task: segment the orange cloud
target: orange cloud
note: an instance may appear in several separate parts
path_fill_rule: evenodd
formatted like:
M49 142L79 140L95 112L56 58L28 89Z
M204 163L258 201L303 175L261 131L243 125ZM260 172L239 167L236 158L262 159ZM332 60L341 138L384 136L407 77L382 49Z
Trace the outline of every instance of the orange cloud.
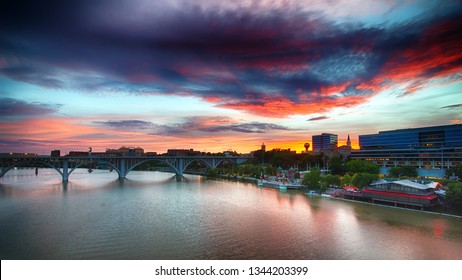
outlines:
M352 107L366 102L367 98L360 96L345 96L337 98L323 98L319 99L316 95L313 97L301 94L299 98L300 103L297 103L283 96L273 97L263 97L256 102L244 100L238 101L228 101L222 100L222 102L218 103L217 107L239 110L266 117L277 118L281 118L297 114L305 115L325 112L337 107ZM326 95L333 94L334 90L325 88Z
M280 148L301 152L305 150L304 143L309 142L311 145L311 137L303 131L283 131L275 130L268 133L236 133L216 134L212 137L206 137L202 135L151 135L141 131L125 131L120 129L93 125L84 119L62 118L55 119L45 118L41 119L32 119L10 122L0 121L1 127L0 131L3 137L0 143L0 149L5 152L33 152L41 154L49 154L50 150L59 149L63 154L72 151L85 151L91 146L95 152L103 151L107 148L118 148L122 146L139 146L148 151L163 153L172 148L192 148L196 150L210 152L220 152L230 149L235 150L240 153L247 153L259 149L262 142L267 145L267 149ZM221 124L221 120L203 120L203 124L212 125ZM353 147L357 147L357 143L353 141Z
M202 151L219 152L230 149L245 153L258 149L258 145L266 139L260 134L228 133L215 134L212 138L200 133L163 135L153 135L145 131L128 131L123 129L99 126L85 119L65 118L42 118L40 119L27 119L15 121L0 121L0 131L2 138L0 142L0 150L7 152L34 152L42 154L48 154L50 150L59 149L64 153L72 150L85 151L91 146L95 152L103 151L107 148L118 148L122 146L141 146L147 151L154 151L162 153L171 148L191 148ZM203 127L229 124L230 120L214 118L210 119L204 118L197 120ZM271 134L275 137L283 137L284 132L274 131Z

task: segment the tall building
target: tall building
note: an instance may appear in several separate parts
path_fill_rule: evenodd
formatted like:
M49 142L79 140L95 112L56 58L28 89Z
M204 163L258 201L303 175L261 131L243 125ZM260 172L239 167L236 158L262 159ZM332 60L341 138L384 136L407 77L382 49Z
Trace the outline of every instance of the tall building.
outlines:
M415 128L385 131L381 131L377 134L363 135L359 135L359 144L361 149L398 149L414 147L415 148L426 148L449 147L462 147L462 124L457 124L455 125L451 125Z
M323 133L320 135L313 135L312 137L313 151L316 153L318 153L328 149L336 148L338 143L338 135L334 134L327 133Z
M419 176L430 177L444 177L444 170L452 166L462 164L462 124L450 125L427 127L382 131L377 134L361 135L359 137L360 150L352 151L351 156L354 159L363 159L375 163L381 167L381 173L387 174L390 167L407 165L416 167Z

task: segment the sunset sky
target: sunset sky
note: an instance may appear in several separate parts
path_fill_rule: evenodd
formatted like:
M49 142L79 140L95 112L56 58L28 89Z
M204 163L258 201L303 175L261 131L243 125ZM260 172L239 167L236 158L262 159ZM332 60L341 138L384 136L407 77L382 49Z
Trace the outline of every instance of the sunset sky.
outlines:
M368 134L391 129L462 123L462 1L441 0L411 1L297 0L277 1L219 1L213 0L191 1L178 0L158 1L138 0L36 1L8 0L0 5L0 152L32 152L47 154L55 148L63 152L92 148L97 151L124 146L141 146L147 151L165 152L169 148L193 148L197 150L215 152L231 149L243 153L258 149L263 141L269 149L279 147L302 151L304 142L311 142L311 136L325 132L339 134L340 145L345 142L349 133L356 148L359 134Z

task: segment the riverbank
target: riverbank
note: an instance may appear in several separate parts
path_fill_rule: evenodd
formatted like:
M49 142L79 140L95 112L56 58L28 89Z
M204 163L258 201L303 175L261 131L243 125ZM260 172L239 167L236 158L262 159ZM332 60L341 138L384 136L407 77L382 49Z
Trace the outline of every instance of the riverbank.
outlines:
M344 198L331 196L329 199L363 204L389 208L416 212L421 213L426 213L434 215L438 215L442 216L455 218L462 219L462 215L460 215L444 212L437 212L425 210L421 210L394 206L374 203ZM192 171L187 174L204 176L208 178L213 178L213 179L217 178L222 179L233 181L246 182L253 183L257 184L258 179L253 178L249 177L233 176L235 177L230 176L218 175L214 176L210 176L207 174L197 172L193 173ZM298 190L293 190L302 194L306 194L304 189L300 189Z
M437 212L425 210L421 210L401 207L394 206L381 204L373 203L368 202L332 196L328 198L342 201L351 202L364 204L377 206L382 207L412 211L420 213L428 213L433 215L437 215L455 218L462 219L462 215L460 215L444 212ZM258 179L250 177L236 176L221 175L219 174L212 176L204 172L185 172L185 174L203 176L207 178L214 179L222 179L232 181L241 182L245 182L257 184L258 183ZM302 194L306 194L306 189L291 190L296 191Z
M187 179L179 180L171 173L141 171L130 173L128 180L117 180L117 174L106 171L96 171L89 173L84 168L74 171L65 192L60 187L61 181L55 169L41 170L37 177L32 170L12 170L0 187L2 202L0 206L0 226L2 230L0 250L3 259L169 259L258 259L265 260L288 259L314 260L443 259L462 259L462 233L461 220L434 215L423 215L413 212L398 212L391 209L379 208L363 204L351 204L321 199L311 199L299 194L297 190L283 192L273 189L258 188L255 184L187 175Z
M462 216L448 213L439 212L435 212L431 211L414 209L401 207L397 207L389 205L380 204L367 202L363 201L348 199L337 197L330 197L327 199L331 199L336 200L349 202L362 204L371 205L388 208L397 209L422 213L437 215L462 219Z
M217 174L217 175L212 176L206 173L202 172L184 172L184 174L195 175L204 176L208 178L211 178L216 179L216 178L220 179L224 179L232 181L246 182L255 183L255 185L258 181L258 179L250 177L235 176L221 175Z

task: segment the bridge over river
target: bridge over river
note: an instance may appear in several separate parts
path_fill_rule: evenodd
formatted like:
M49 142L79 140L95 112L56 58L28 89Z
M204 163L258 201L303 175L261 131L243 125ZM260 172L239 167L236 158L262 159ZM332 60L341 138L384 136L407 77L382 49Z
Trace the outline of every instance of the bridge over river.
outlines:
M0 177L4 176L7 172L17 166L40 167L44 165L48 166L56 170L62 177L62 181L68 181L71 173L77 168L85 164L107 164L118 173L119 178L124 179L128 173L141 164L151 161L157 161L165 164L174 172L178 175L182 176L187 167L194 162L199 162L204 164L209 168L215 168L223 162L238 164L242 163L252 157L246 156L93 156L89 154L88 156L64 156L60 157L46 156L26 156L4 155L0 155Z

